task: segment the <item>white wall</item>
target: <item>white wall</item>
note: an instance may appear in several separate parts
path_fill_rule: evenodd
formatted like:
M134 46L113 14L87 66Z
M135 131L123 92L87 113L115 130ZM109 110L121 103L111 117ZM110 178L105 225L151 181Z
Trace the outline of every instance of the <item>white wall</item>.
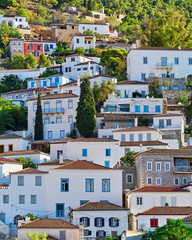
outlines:
M159 129L160 128L159 125L159 120L164 121L164 128L167 130L171 130L178 129L182 131L183 133L184 131L184 116L180 115L173 115L169 114L171 115L155 116L153 118L153 128ZM171 120L171 126L167 125L167 120Z
M1 25L4 20L8 26L10 21L12 22L12 27L15 28L19 27L20 29L19 25L22 25L22 28L29 28L28 22L26 22L26 17L22 16L8 17L4 17L4 15L0 15L0 24L1 22Z
M13 139L9 138L11 139L0 139L0 145L4 145L4 152L8 152L9 150L9 145L13 145L13 151L23 150L27 150L27 146L29 145L29 141L26 140L21 138L11 138Z
M108 23L104 24L96 24L92 23L94 24L84 23L79 23L79 32L82 33L87 30L88 30L98 33L102 35L109 35L109 25Z
M144 93L142 94L148 95L149 93L148 84L141 84L137 83L139 84L117 84L115 88L120 94L121 99L122 98L125 98L125 91L127 96L128 94L128 98L132 98L133 97L133 93L137 92L141 94Z
M90 52L89 51L90 48L94 48L95 50L95 45L96 37L94 36L82 36L78 35L80 36L73 36L71 43L71 50L75 50L77 48L84 48L86 52Z

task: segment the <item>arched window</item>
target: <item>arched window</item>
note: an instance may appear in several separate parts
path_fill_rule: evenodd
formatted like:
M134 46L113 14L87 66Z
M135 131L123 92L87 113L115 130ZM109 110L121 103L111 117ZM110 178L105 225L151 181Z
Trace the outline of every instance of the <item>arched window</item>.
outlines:
M13 26L13 22L10 20L9 19L8 24L11 28Z
M18 223L18 219L22 218L22 216L20 215L16 215L14 218L14 225L17 225Z

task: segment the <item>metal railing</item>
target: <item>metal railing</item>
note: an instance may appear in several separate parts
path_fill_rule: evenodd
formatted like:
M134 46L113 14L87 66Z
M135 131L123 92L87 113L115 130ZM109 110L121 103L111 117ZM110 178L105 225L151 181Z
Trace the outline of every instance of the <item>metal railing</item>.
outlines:
M165 125L164 126L156 125L151 126L156 129L181 129L181 125L177 124L179 125L175 124L173 125L167 125L169 126Z
M192 166L174 166L174 172L184 173L187 172L192 172Z
M64 113L64 108L50 108L48 109L44 109L42 110L43 114L56 113Z
M162 68L172 68L173 66L173 64L171 63L157 63L156 66Z

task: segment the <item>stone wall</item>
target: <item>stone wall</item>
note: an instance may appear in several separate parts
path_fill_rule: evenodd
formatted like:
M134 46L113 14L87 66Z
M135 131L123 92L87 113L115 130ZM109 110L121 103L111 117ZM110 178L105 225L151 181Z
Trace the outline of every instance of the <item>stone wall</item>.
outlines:
M163 98L167 98L167 103L170 104L177 104L179 102L179 98L181 94L181 91L168 90L164 90L162 91L163 97ZM188 98L191 98L192 94L192 92L190 91L183 91L188 94Z

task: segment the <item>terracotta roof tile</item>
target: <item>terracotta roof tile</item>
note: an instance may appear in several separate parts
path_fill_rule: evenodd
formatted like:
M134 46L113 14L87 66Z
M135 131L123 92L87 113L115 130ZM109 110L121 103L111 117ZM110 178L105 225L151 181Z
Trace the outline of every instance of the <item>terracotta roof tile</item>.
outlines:
M41 100L49 99L53 99L66 98L78 97L80 96L70 93L61 93L57 94L50 94L41 96ZM32 98L27 101L37 100L37 98Z
M118 205L108 202L89 202L81 206L74 209L73 211L102 211L107 210L105 211L114 210L126 210L126 209Z
M33 150L24 150L14 151L10 151L2 153L0 153L0 156L5 156L18 155L33 154L37 154L50 155L43 152L39 151L35 149L31 149Z
M182 221L185 222L192 222L192 214L188 216L183 218Z
M167 50L171 50L174 51L172 50L185 51L192 51L192 48L183 47L182 46L180 50L178 47L173 48L169 47L136 47L138 48L133 48L130 50L165 50L163 51Z
M190 192L187 190L182 188L171 186L143 186L145 187L141 187L134 190L131 192Z
M130 80L124 80L126 81L122 81L115 84L118 85L130 85L135 84L140 85L138 84L144 85L148 85L148 83L135 80L136 81L130 81L132 80L128 81Z
M77 160L72 162L59 167L53 169L59 169L57 170L64 169L75 169L88 170L92 169L93 170L114 170L114 169L106 167L103 166L98 164L92 163L86 160Z
M6 134L0 135L0 139L13 139L22 138L22 136L12 133L8 134Z
M35 220L30 222L22 225L16 228L20 228L48 228L70 228L79 229L79 227L70 223L67 222L61 219L37 219Z
M30 168L26 168L22 170L15 172L10 173L13 174L37 174L42 173L40 174L45 173L49 173L45 171L41 171L37 169L32 168L28 167Z
M142 215L188 215L192 214L192 207L188 206L184 207L177 206L179 207L172 207L166 206L164 207L154 207L147 210L141 213L139 213L135 216Z
M136 126L138 127L133 127L121 128L113 130L113 132L122 132L127 131L125 132L132 131L158 131L156 129L148 127L142 126Z
M120 146L141 146L139 145L147 146L162 145L168 145L168 143L164 143L160 141L156 140L158 141L142 141L128 142L122 142L121 141Z
M2 157L0 157L0 162L3 163L12 163L21 164L22 166L23 163L16 160L6 158Z
M192 155L192 149L163 149L163 152L162 149L158 149L152 148L154 149L150 149L137 154L138 155L152 155L150 154L156 155L160 155L158 154L165 155L163 154L168 155Z

